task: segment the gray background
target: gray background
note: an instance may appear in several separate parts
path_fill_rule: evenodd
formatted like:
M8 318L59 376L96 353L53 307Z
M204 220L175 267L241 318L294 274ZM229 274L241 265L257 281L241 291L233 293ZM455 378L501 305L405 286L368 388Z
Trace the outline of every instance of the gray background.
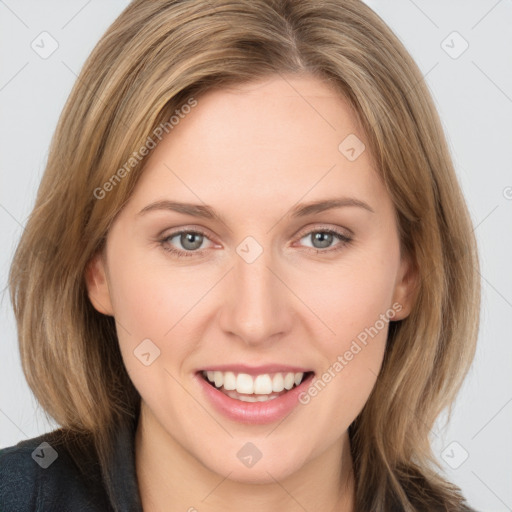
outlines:
M451 422L446 426L444 417L440 418L431 436L435 451L442 462L447 478L460 486L472 507L487 512L512 511L512 288L512 165L512 0L455 1L439 0L366 0L368 4L386 21L404 43L422 70L442 118L459 178L470 209L480 247L483 291L482 318L477 356L457 402ZM13 313L5 287L12 254L33 204L46 159L49 143L65 100L85 59L105 30L127 4L127 0L58 0L0 0L0 230L2 237L0 256L0 323L2 330L0 350L0 446L6 446L55 428L37 405L26 384L20 366ZM52 44L59 46L50 56L39 54L52 49Z

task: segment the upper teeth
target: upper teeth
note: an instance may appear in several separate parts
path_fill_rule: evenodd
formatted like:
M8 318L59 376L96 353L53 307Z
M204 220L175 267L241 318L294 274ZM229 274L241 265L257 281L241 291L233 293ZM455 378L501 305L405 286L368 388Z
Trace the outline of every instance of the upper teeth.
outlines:
M210 382L214 383L216 387L224 387L225 390L235 390L239 393L250 394L269 394L273 392L282 392L284 389L289 390L295 385L300 384L304 375L304 372L294 373L275 373L272 377L268 374L262 374L254 377L248 374L243 373L235 374L234 372L208 371L203 373Z

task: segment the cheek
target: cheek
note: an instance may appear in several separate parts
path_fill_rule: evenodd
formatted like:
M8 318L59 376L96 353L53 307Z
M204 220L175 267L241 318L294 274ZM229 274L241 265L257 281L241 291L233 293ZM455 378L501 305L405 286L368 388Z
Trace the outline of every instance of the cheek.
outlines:
M323 269L318 267L309 273L300 268L291 282L297 283L294 287L294 291L310 309L317 319L317 324L320 329L314 337L325 341L327 353L333 353L330 349L334 346L338 349L348 346L353 339L376 323L389 309L392 305L398 255L391 248L387 256L380 259L375 258L370 249L366 255L360 252L337 264L325 265Z
M316 384L304 399L314 405L319 423L334 421L343 426L348 418L350 422L358 415L369 397L379 373L385 351L389 324L399 310L392 308L392 300L399 253L389 246L387 253L382 248L380 253L374 248L365 254L360 252L352 259L343 261L343 265L333 266L326 272L319 272L307 280L301 290L304 300L321 319L323 325L327 325L330 329L322 328L324 335L315 337L316 348L323 356L324 372L318 376ZM371 254L386 254L379 260Z
M120 239L113 237L109 248L110 292L117 328L119 343L125 366L132 380L138 389L152 382L150 387L155 385L154 379L158 378L155 370L162 365L166 345L172 339L173 327L183 315L188 302L184 296L183 290L188 290L176 281L175 274L147 263L139 252L132 247L125 247ZM172 347L175 353L179 351L179 347Z
M205 285L190 272L179 272L163 266L148 265L134 253L132 257L123 258L111 271L111 281L115 284L111 290L120 348L124 364L132 382L145 401L155 410L159 410L158 404L166 403L170 404L169 396L183 408L192 407L187 401L187 396L178 383L181 379L180 366L192 348L185 331L186 315L205 291Z
M124 325L134 338L147 337L163 340L174 327L194 306L208 289L207 283L199 277L200 272L192 267L188 269L177 269L165 264L149 264L141 258L123 258L111 273L111 280L116 283L112 290L113 298L113 305L117 320Z

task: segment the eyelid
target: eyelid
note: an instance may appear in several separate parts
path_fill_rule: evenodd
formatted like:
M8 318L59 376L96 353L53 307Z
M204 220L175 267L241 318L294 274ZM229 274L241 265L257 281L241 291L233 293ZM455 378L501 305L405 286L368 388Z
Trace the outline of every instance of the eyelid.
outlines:
M171 229L169 232L167 228L155 237L159 240L171 238L177 235L185 233L192 233L199 234L207 238L213 242L214 237L211 236L205 229L197 227L186 226L182 227L180 226L179 228Z
M299 239L313 232L328 231L335 232L347 238L353 238L355 235L353 231L348 228L339 226L335 226L327 224L315 224L309 225L301 229L297 235Z

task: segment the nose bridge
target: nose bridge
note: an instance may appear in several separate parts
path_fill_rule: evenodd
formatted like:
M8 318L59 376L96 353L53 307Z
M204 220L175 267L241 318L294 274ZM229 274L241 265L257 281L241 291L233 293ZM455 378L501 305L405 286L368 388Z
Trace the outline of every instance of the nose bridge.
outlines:
M252 344L263 343L269 340L275 340L275 335L285 332L290 326L290 311L287 305L286 292L285 287L274 274L272 253L270 249L266 250L250 236L237 247L237 252L234 256L234 268L229 281L226 299L224 303L223 328L235 334L246 342Z

